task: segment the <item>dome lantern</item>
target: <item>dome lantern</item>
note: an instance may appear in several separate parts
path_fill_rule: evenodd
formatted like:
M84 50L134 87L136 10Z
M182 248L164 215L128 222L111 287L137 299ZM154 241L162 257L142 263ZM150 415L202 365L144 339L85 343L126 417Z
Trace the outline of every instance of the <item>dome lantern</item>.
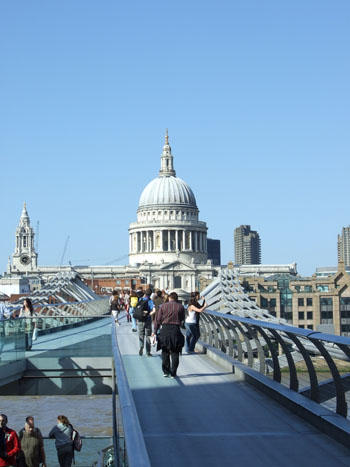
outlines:
M176 173L173 166L173 157L171 152L171 148L169 144L168 129L166 129L165 142L161 156L161 167L159 172L159 176L176 176Z

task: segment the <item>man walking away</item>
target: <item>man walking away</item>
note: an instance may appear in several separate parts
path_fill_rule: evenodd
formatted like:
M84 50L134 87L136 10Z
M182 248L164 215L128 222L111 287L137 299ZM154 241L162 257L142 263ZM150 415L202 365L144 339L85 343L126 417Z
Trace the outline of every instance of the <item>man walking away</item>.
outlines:
M150 297L152 293L151 289L146 289L145 294L139 301L147 301L146 314L144 320L138 320L139 349L139 355L142 356L143 354L145 339L146 335L146 352L147 356L151 357L151 342L150 337L152 333L152 314L154 314L153 310L154 308L154 304Z
M181 303L178 302L178 295L173 291L169 296L169 302L163 304L156 313L154 331L156 336L159 328L161 328L158 337L158 341L157 350L162 349L162 364L163 376L175 378L177 375L177 370L179 363L179 355L184 345L184 337L180 330L180 326L183 322L185 318L185 310Z

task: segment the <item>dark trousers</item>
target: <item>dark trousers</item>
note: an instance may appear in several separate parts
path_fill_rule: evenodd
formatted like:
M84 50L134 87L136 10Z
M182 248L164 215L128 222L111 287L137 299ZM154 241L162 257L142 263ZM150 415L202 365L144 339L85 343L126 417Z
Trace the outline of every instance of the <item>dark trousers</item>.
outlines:
M64 446L57 448L57 451L58 459L60 467L71 467L72 465L74 455L73 446L71 445L64 445Z
M171 374L172 376L176 376L177 369L179 364L179 352L175 352L169 351L165 349L162 349L162 369L164 374ZM171 365L170 363L171 360Z
M148 355L151 351L151 342L150 337L152 333L152 320L149 316L145 322L138 321L139 346L140 352L144 350L145 336L146 338L146 351Z
M196 343L198 341L199 337L199 328L197 324L195 323L185 323L186 331L186 337L185 341L186 345L186 350L190 352L194 352Z

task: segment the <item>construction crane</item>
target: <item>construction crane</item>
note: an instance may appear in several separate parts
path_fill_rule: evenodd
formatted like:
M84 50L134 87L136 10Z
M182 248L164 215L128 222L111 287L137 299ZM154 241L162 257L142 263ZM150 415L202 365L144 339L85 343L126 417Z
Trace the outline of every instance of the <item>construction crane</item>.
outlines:
M123 259L127 258L130 255L126 254L124 255L119 257L109 262L104 264L106 266L107 266L122 260Z
M63 252L61 257L60 266L61 267L63 263L64 259L67 249L70 237L69 235L68 235L65 242Z

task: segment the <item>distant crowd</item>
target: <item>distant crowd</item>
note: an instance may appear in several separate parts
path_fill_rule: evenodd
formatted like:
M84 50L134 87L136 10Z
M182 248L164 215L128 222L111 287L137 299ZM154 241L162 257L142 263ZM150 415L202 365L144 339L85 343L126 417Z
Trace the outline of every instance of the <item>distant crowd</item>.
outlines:
M4 414L0 414L0 467L46 467L46 458L42 433L35 425L33 416L27 416L25 420L24 426L17 434L16 431L8 427L8 417ZM60 414L57 418L57 423L51 430L48 437L55 439L58 460L60 467L71 467L74 457L74 451L77 445L77 436L81 442L79 434L73 427L66 416Z
M148 357L152 356L151 349L153 344L157 350L162 350L162 363L163 377L177 378L177 370L179 363L179 357L184 346L187 353L194 353L196 344L200 336L200 313L206 309L206 303L196 291L191 293L189 302L182 304L178 299L177 293L163 290L152 290L148 288L144 290L140 289L136 291L113 291L110 300L110 310L115 320L116 325L120 326L120 312L125 309L127 323L131 323L132 332L138 332L139 344L139 356L142 356L145 350ZM186 331L185 338L181 330L184 326Z

